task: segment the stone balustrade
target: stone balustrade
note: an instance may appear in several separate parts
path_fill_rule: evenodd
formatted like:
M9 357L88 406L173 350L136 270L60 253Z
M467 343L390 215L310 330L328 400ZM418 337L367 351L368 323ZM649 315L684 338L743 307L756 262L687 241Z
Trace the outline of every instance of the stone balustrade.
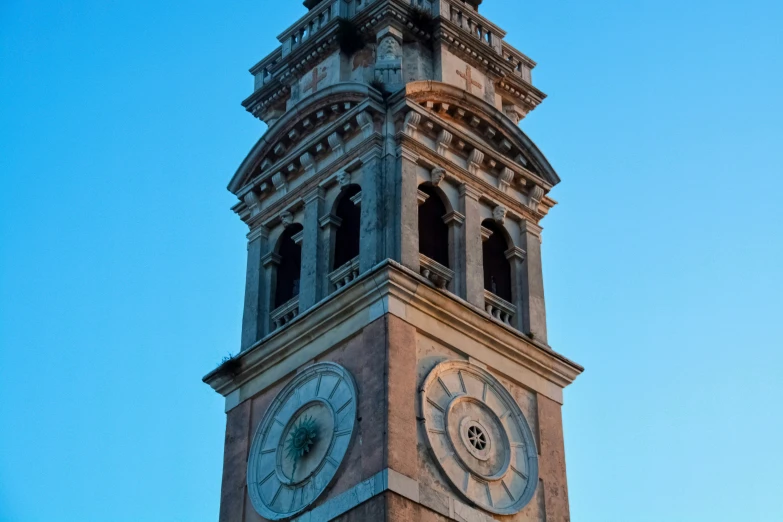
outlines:
M286 56L295 50L301 45L314 37L325 27L336 18L343 16L347 13L347 6L343 0L330 0L324 2L279 36L278 38L282 45L282 57Z
M421 275L431 281L437 288L444 289L451 283L454 278L454 272L448 268L422 254L419 255L420 265L420 271Z
M494 319L510 326L512 326L514 317L517 312L517 307L489 291L485 290L485 311Z
M502 57L512 66L514 74L518 76L528 83L532 85L532 70L536 64L528 57L507 43L503 42L502 49Z
M440 16L445 19L449 20L464 32L468 33L484 44L491 48L498 54L502 54L502 48L504 32L475 11L458 0L445 0L441 2L441 9Z
M336 291L348 285L359 277L359 269L360 258L357 257L335 270L328 276L330 281L335 287Z
M297 296L279 307L272 312L270 316L272 332L285 326L295 319L300 314L299 301L299 297Z
M250 71L254 78L254 90L257 90L261 88L272 80L272 71L282 58L282 49L278 48L272 53L252 68Z

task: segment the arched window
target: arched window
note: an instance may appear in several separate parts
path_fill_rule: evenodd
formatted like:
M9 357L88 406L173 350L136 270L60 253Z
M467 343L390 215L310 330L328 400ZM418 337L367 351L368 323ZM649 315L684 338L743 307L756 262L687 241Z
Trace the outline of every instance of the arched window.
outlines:
M418 208L419 252L449 269L449 227L444 221L447 210L437 190L430 185L424 184L418 188L428 197Z
M293 224L285 229L279 241L277 254L280 256L280 262L277 268L277 272L275 294L275 308L279 307L291 300L299 295L301 274L301 262L302 252L301 245L295 242L294 237L304 229L301 224Z
M486 290L507 301L512 303L512 289L511 266L506 254L510 247L504 230L495 220L485 220L481 225L492 233L483 244L484 286Z
M336 206L335 215L342 221L336 232L332 270L336 270L359 256L360 250L360 233L361 211L360 207L353 202L352 198L361 191L359 185L350 185L341 192Z

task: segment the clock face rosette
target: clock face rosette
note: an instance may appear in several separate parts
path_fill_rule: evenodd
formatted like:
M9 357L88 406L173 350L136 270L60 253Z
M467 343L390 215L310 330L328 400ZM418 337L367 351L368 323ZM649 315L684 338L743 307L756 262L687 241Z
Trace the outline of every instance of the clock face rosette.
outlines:
M525 507L533 497L538 481L538 455L533 435L519 406L502 384L483 368L463 361L447 361L436 366L425 380L421 394L421 407L424 419L424 428L431 453L444 474L463 498L482 509L492 513L504 515L517 513Z
M307 508L328 488L337 473L352 440L357 416L357 389L351 374L342 366L332 363L318 363L299 373L277 396L267 411L254 437L249 456L247 478L250 497L256 511L267 520L278 520L293 517Z

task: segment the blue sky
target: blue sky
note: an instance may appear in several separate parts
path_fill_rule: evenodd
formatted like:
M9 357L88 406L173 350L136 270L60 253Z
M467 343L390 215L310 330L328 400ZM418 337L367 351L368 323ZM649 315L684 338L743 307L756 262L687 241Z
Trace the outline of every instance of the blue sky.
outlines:
M253 89L247 69L276 47L275 37L305 11L299 2L239 1L152 2L4 0L0 5L0 505L3 522L196 522L217 520L224 422L221 398L199 380L226 354L238 350L245 260L245 227L229 210L234 198L224 189L233 171L265 128L238 105ZM566 393L565 425L572 512L574 522L773 522L783 520L783 469L780 371L783 367L783 283L782 266L783 119L783 4L770 0L637 0L531 2L487 0L481 11L509 32L508 41L539 62L533 80L551 97L521 125L543 150L564 180L551 195L561 203L545 221L544 255L551 345L588 369Z

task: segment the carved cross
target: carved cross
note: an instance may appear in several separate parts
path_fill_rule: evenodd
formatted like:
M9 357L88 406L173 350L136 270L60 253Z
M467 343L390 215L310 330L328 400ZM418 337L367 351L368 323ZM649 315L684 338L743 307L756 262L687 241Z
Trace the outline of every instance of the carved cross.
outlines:
M476 81L472 77L472 68L468 65L466 65L466 72L464 73L459 70L456 71L459 76L463 78L466 82L466 88L467 92L472 94L472 87L475 86L482 90L482 85Z
M322 76L318 74L319 67L315 67L312 72L312 77L304 84L303 92L306 92L312 90L314 94L318 89L318 84L322 81L327 78L327 74L325 71Z

